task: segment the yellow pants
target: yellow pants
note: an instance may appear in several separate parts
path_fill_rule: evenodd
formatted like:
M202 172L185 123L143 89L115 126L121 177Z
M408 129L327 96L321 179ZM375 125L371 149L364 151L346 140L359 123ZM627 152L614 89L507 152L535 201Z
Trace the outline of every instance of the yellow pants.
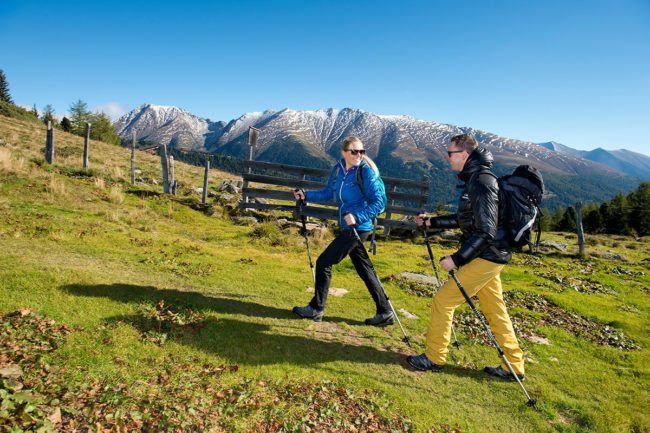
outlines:
M480 258L476 258L456 271L456 275L470 297L477 295L479 300L481 309L486 318L497 341L517 374L524 375L523 353L518 344L503 298L500 274L504 266ZM426 355L434 364L443 365L447 357L451 334L451 326L455 309L466 301L454 280L450 278L440 289L433 298L431 318L426 337ZM508 371L507 367L502 361L502 367Z

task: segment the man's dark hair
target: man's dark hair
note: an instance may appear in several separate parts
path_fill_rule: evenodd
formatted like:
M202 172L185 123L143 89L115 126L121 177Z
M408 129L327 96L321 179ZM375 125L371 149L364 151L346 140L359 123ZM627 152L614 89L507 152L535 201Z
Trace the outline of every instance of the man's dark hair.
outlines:
M465 152L470 153L474 151L478 146L477 142L473 135L469 134L460 134L452 137L450 141L456 145L460 150L464 150Z

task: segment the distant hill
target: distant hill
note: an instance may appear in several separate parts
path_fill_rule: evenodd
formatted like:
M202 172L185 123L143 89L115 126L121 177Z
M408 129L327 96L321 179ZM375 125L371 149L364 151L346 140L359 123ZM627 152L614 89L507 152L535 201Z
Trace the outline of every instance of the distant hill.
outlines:
M128 140L134 130L139 141L150 143L164 143L178 149L206 151L217 154L226 154L244 158L248 155L247 132L250 125L261 130L260 139L254 151L254 159L328 168L340 154L341 143L348 135L358 135L384 174L397 177L420 179L425 175L429 176L431 187L430 206L443 203L455 202L455 181L446 164L446 147L452 135L467 132L473 133L481 144L491 150L497 162L494 170L499 174L509 173L518 164L531 164L542 170L550 194L545 206L551 207L571 205L578 200L599 202L610 199L618 192L629 192L639 184L638 179L603 164L566 153L548 149L535 143L503 137L475 129L415 119L409 116L384 116L352 108L299 111L289 109L248 113L228 122L203 119L176 107L144 104L121 118L116 123L117 134Z
M539 145L556 152L578 157L597 162L624 173L638 178L645 181L650 180L650 157L642 154L623 149L610 151L600 148L590 151L584 151L573 149L567 146L551 141L552 142L539 143Z

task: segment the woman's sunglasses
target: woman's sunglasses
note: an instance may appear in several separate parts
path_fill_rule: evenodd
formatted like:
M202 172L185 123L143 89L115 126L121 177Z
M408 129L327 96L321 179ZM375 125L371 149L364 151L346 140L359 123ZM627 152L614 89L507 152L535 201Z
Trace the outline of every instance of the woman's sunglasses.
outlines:
M350 152L353 156L354 155L360 154L363 155L367 152L366 151L365 149L345 149L345 150Z

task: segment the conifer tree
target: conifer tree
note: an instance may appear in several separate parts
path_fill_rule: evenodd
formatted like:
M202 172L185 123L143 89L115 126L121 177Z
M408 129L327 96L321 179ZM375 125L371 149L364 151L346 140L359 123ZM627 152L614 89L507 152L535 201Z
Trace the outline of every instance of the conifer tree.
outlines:
M54 110L54 109L51 104L47 104L43 109L43 112L41 118L42 122L47 125L48 121L52 122L52 125L55 125Z
M10 104L14 104L9 91L9 86L5 75L3 70L1 68L0 71L0 101L5 102Z
M90 122L91 113L88 109L87 104L80 99L71 105L69 109L71 126L72 126L71 132L78 135L85 135L86 123Z
M645 236L650 234L650 182L642 182L637 189L628 195L627 201L629 212L628 220L629 222L629 226L634 229L639 236Z
M90 116L89 120L91 124L90 137L91 139L113 144L120 144L121 142L120 137L116 134L114 126L110 118L104 113L98 112L91 115Z
M72 126L71 122L68 118L64 116L61 121L60 124L61 127L63 131L67 132L71 132L72 128Z

